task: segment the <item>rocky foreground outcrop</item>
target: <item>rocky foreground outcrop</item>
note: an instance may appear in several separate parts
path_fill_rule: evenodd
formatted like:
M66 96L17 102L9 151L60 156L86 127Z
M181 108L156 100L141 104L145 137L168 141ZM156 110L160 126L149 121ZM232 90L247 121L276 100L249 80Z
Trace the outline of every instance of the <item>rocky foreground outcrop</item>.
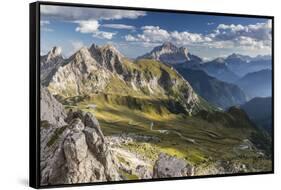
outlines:
M154 166L153 171L153 178L165 178L176 177L193 176L194 174L194 167L185 161L181 159L176 158L176 157L161 153L158 158Z
M67 115L62 104L57 101L49 91L45 88L41 87L41 99L40 104L41 108L40 113L41 122L43 122L51 124L55 127L60 127L67 124L66 123L64 120L65 119Z
M61 104L55 100L52 96L46 89L41 89L41 104L46 106L41 107L43 115L41 115L41 160L40 164L41 176L41 185L54 184L83 183L87 182L108 181L120 180L120 176L111 152L108 147L98 122L91 113L86 113L81 111L75 112L70 111L67 116L60 108Z

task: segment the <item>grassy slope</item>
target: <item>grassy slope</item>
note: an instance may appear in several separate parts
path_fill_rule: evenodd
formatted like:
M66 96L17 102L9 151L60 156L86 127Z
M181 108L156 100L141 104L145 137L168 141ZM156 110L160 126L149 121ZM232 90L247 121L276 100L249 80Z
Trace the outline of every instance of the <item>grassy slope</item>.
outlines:
M104 101L95 101L95 99L78 103L76 107L85 111L89 111L95 114L100 123L105 135L109 135L127 133L143 134L149 136L156 136L162 140L156 143L138 142L124 145L124 148L128 149L133 152L140 154L153 161L155 160L160 152L164 152L182 158L195 165L199 166L210 165L218 161L230 161L243 163L253 171L258 171L271 170L271 164L270 160L259 156L255 150L241 150L239 147L245 139L249 139L252 133L256 131L253 127L239 127L227 126L221 122L209 121L200 117L188 116L181 114L172 114L168 112L164 112L161 114L150 111L146 112L128 108L127 106L117 105L111 102L107 103ZM195 143L179 138L179 136L173 133L167 134L162 134L155 130L169 130L181 133L185 137L189 139L193 139ZM95 104L97 109L92 109L87 106L90 104ZM155 131L150 131L150 125L153 121Z

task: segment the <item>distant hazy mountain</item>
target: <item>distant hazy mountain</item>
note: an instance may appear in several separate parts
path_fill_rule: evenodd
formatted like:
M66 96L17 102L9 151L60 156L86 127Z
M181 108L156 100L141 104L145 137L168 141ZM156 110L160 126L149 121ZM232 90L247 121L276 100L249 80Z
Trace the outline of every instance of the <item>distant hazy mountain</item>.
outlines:
M241 108L246 111L246 112L252 121L253 121L259 126L270 132L271 132L272 128L272 99L271 97L268 97L264 98L254 98L242 105Z
M207 74L216 78L223 81L231 83L237 80L238 78L238 76L230 70L227 66L226 62L224 58L217 58L211 61L205 62L206 63L202 64L202 68Z
M258 71L266 69L271 69L272 65L271 66L272 61L271 56L267 55L262 56L260 55L255 57L251 57L243 55L237 54L233 54L229 56L225 59L225 63L226 62L228 68L233 72L240 77L241 77L249 73Z
M259 97L265 97L272 96L271 92L272 88L272 71L268 69L264 69L266 70L256 71L258 72L249 73L237 81L236 84L250 97L248 98Z
M59 47L53 47L47 54L40 57L40 68L41 66L40 73L41 83L43 84L47 84L49 81L52 75L62 63L63 62L63 58L61 52L61 48Z
M183 47L179 47L179 48L173 44L169 42L165 42L160 46L155 47L152 51L142 56L138 57L138 59L144 58L149 59L154 59L170 65L172 66L176 65L180 65L183 67L191 67L198 66L201 62L202 64L202 59L199 57L190 53L189 52L187 48Z
M243 103L246 101L246 97L244 93L237 85L228 83L218 80L215 78L207 75L204 71L198 70L187 69L183 68L179 68L178 71L187 81L189 81L193 88L198 94L211 103L219 107L224 108L224 109L234 105L238 105Z
M232 83L236 81L240 78L249 73L258 71L266 69L271 69L271 65L272 61L270 55L259 55L255 57L244 55L234 53L225 58L220 57L210 61L205 62L199 57L190 53L187 48L183 47L178 47L170 42L166 42L161 45L156 47L150 52L143 55L137 58L138 59L146 58L147 59L154 59L160 61L169 65L177 69L180 68L188 68L204 70L207 74L225 82Z

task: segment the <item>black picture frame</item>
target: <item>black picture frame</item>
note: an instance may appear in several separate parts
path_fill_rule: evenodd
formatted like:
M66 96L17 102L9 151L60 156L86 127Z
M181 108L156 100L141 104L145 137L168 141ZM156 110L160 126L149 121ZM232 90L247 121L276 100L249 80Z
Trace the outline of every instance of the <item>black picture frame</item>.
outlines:
M94 185L117 184L127 183L160 181L171 180L180 180L202 178L227 177L234 176L256 175L265 174L274 174L274 16L239 14L195 11L179 10L173 10L150 8L134 7L99 5L73 3L47 2L39 1L29 4L29 40L30 38L29 45L30 68L29 89L29 124L30 122L29 131L29 185L34 188L45 188L64 187L83 186ZM40 5L50 5L74 7L104 8L109 9L132 10L157 12L184 13L199 15L233 16L236 17L259 18L270 19L272 20L272 46L271 50L272 60L272 135L272 171L229 174L224 174L200 176L181 177L165 178L153 179L131 180L118 181L98 182L88 183L68 184L41 186L40 183Z

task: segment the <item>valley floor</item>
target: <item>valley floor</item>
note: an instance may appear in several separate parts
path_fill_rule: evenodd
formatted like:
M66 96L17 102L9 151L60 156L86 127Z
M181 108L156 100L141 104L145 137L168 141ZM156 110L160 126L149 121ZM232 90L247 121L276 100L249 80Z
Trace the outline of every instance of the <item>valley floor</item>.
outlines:
M111 151L115 154L119 161L121 171L127 179L132 179L147 178L151 177L153 166L160 153L165 153L172 156L183 159L195 167L195 175L212 175L230 173L235 173L268 171L272 171L272 167L271 159L265 156L264 152L256 148L249 138L252 129L248 128L235 128L231 127L227 128L219 123L208 122L197 117L180 114L173 114L165 113L161 115L153 112L144 112L137 110L130 109L126 106L114 105L105 103L87 102L83 101L74 106L67 106L68 108L72 107L91 112L96 116L104 133L108 140ZM141 176L137 170L138 166L144 167L148 173Z

